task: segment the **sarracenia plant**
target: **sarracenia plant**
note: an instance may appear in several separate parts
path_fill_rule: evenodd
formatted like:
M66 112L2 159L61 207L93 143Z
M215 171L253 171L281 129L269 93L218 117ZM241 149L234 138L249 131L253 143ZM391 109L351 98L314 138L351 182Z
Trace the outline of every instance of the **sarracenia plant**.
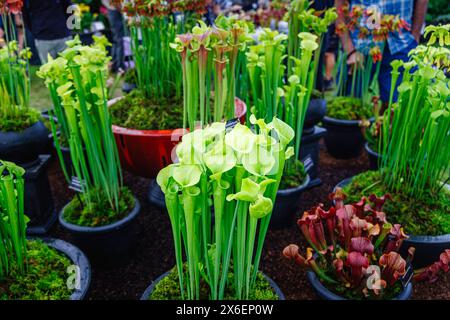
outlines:
M40 68L38 76L44 79L52 98L59 124L66 130L74 174L75 174L81 184L82 191L86 196L86 206L92 202L90 196L93 192L98 198L102 193L106 196L112 209L117 210L122 182L122 176L117 149L112 131L112 125L107 106L106 74L109 58L105 47L109 44L105 37L96 37L93 46L82 46L78 38L67 42L68 48L56 59L49 59L49 62ZM60 140L55 139L56 150L67 179L71 182L62 156ZM53 134L56 138L56 126L51 116L50 119ZM103 191L101 193L92 191Z
M393 72L392 70L393 84L395 84L400 74L400 66L404 69L402 82L398 88L399 98L397 103L392 103L392 92L395 87L391 88L390 107L385 111L382 137L379 148L382 155L382 166L385 173L383 182L393 191L401 190L412 197L428 197L430 193L439 192L445 182L441 180L449 176L450 160L450 146L448 142L450 133L450 105L449 101L450 93L450 81L443 71L444 65L448 64L449 50L445 49L441 50L431 49L427 52L423 47L412 52L410 63L397 60L392 62ZM437 35L432 34L430 39L436 38ZM439 52L447 50L446 55ZM442 69L436 68L438 62Z
M8 2L4 4L0 4L0 16L2 20L5 37L6 45L0 49L0 131L7 131L25 128L18 123L19 119L25 120L30 124L38 121L39 117L38 112L30 109L30 80L28 76L29 59L31 56L31 51L27 48L21 50L18 45L16 32L14 28L13 29L15 16L20 17L19 13L22 5L22 1L17 1L13 5ZM23 115L24 115L33 119L24 119Z
M124 10L129 18L129 25L131 40L131 48L135 65L137 78L137 87L145 94L148 99L169 98L181 98L182 90L182 75L179 71L180 61L179 55L168 46L174 41L177 34L184 33L187 26L192 25L192 20L197 16L203 14L205 9L204 0L191 0L187 2L180 2L153 0L139 0L137 1L118 1L123 3Z
M178 28L171 17L158 17L148 18L144 16L139 16L137 21L132 21L130 25L131 47L135 64L137 79L137 87L145 94L147 98L170 97L181 98L182 74L178 72L180 63L179 57L168 45L174 41Z
M285 53L287 36L265 28L259 39L259 44L250 47L250 52L247 53L247 64L254 107L252 111L257 118L264 117L269 122L275 115L293 128L296 134L294 143L296 159L298 159L304 122L309 101L314 86L315 72L313 54L318 48L317 37L311 33L303 32L297 35L301 40L301 53L299 59L291 57L294 64L291 75L288 79L288 83L283 85L286 57Z
M389 194L378 197L372 194L369 198L363 197L357 203L344 205L345 195L339 187L329 198L334 201L335 206L326 211L322 204L304 212L303 216L297 222L299 228L310 246L306 251L306 256L300 254L298 245L292 244L283 249L283 255L300 266L315 273L321 282L333 291L347 299L378 299L382 298L391 299L398 295L407 281L415 251L415 247L409 247L406 260L398 253L407 237L400 224L392 224L388 222L386 215L383 211L383 205L388 200L393 201ZM438 261L423 269L414 270L414 281L437 281L439 274L450 271L450 250L445 250L440 256Z
M248 298L254 287L264 242L271 216L273 206L283 171L286 159L293 155L293 148L288 146L294 137L294 130L276 117L267 125L262 118L254 122L259 126L259 133L255 134L248 127L238 123L233 129L227 131L224 122L214 123L204 129L198 129L185 135L176 150L180 162L163 168L156 179L164 193L173 233L181 296L188 299L199 299L201 283L208 286L211 299L224 299L225 288L234 288L236 299ZM234 283L227 283L231 271L234 275ZM186 257L187 273L183 268L183 256Z
M313 66L315 70L314 75L323 71L318 70L320 54L324 36L327 31L329 26L336 20L337 16L336 10L334 7L323 11L317 11L313 8L309 8L311 2L307 0L296 0L291 1L287 15L289 27L288 40L288 56L293 58L300 59L302 54L301 49L301 41L304 40L296 36L303 32L308 32L313 34L317 37L317 41L319 48L313 56L314 66ZM294 60L288 60L288 77L294 74L293 68L296 66Z
M220 16L216 19L214 27L208 27L203 21L199 21L198 25L193 28L191 33L178 35L171 47L180 53L181 57L183 80L184 113L183 122L184 128L188 127L193 131L198 120L202 126L212 121L222 121L224 118L228 120L234 118L235 92L238 55L240 50L245 50L247 42L252 40L249 36L249 25L245 22L241 21L234 17L227 17ZM214 88L214 96L212 100L210 92ZM211 100L215 102L211 108Z
M403 29L410 30L410 26L397 15L383 14L373 6L351 5L347 2L337 8L338 16L338 21L336 24L336 33L341 36L348 37L351 33L353 38L358 38L357 52L350 53L356 55L357 63L349 69L347 65L348 55L344 52L340 53L338 61L338 75L337 92L338 96L347 96L362 99L362 108L369 108L373 97L377 95L376 90L376 86L381 65L382 54L386 45L388 36L395 33L400 33ZM346 38L342 43L347 43Z
M376 86L381 65L382 53L385 43L378 44L364 50L359 57L360 61L354 66L350 70L346 62L348 57L346 53L342 51L339 53L338 60L338 67L339 73L337 87L337 96L342 97L347 97L360 99L362 104L363 108L368 108L376 95Z
M287 15L289 24L287 72L288 76L287 83L285 87L286 94L285 101L285 112L282 118L295 130L296 134L295 148L296 160L299 156L303 127L307 109L315 86L317 74L323 70L318 70L321 51L324 36L328 29L329 25L333 23L337 17L336 8L330 8L322 12L318 12L314 9L309 7L311 1L303 0L295 0L290 3L289 11Z
M28 219L24 214L24 181L23 177L25 170L13 163L0 160L0 280L9 274L12 262L17 266L20 273L26 271L26 226Z

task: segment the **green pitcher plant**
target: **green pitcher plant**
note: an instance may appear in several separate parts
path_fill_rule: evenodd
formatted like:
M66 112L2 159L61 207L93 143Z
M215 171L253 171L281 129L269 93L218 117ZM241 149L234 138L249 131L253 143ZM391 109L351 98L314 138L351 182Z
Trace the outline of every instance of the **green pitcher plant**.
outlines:
M24 213L24 177L25 170L13 163L0 160L0 280L9 274L13 260L19 272L25 272L27 267L26 248L26 227L28 220Z
M141 90L147 98L168 97L181 98L181 83L182 77L178 71L180 62L178 55L170 49L169 44L174 40L177 33L182 28L181 23L176 23L172 16L150 15L144 11L139 9L140 4L129 3L125 8L128 18L128 24L130 32L131 46L136 73L136 80L137 88Z
M106 75L109 59L106 48L109 44L105 37L94 37L94 43L90 46L83 46L77 36L75 39L67 42L68 48L55 59L49 58L48 63L42 66L37 75L45 80L45 84L49 89L55 109L50 111L50 119L53 136L57 137L57 126L52 116L56 115L60 128L67 139L72 165L72 171L81 185L81 191L87 197L83 197L84 205L88 205L92 202L90 195L94 194L99 198L103 192L112 209L117 210L122 184L122 174L117 149L112 131L112 124L107 105ZM55 146L63 170L67 180L71 182L61 151L62 143L59 139L55 139Z
M300 58L290 57L294 64L292 68L292 73L285 84L283 80L286 69L286 44L287 36L278 32L267 29L263 29L257 45L251 46L247 55L247 65L253 104L252 112L256 118L264 117L266 121L270 121L276 116L288 124L296 132L294 144L295 160L299 158L301 140L305 117L311 94L314 86L315 72L313 56L319 46L317 43L318 37L308 32L302 32L297 35L302 40L300 46Z
M25 129L39 120L39 112L30 107L30 78L28 74L29 66L29 60L31 56L31 52L27 47L26 36L24 40L25 49L21 49L18 43L16 30L12 28L15 11L13 8L9 8L10 4L4 4L2 9L0 9L0 18L3 23L3 28L5 36L5 44L0 49L0 131L20 131Z
M450 105L449 101L450 93L450 81L445 72L450 60L449 39L448 32L450 25L426 27L426 35L430 34L430 40L427 46L420 46L410 53L411 61L405 62L397 60L392 62L392 75L394 85L400 75L400 68L404 69L402 81L398 88L399 98L397 103L392 103L392 88L389 108L385 112L382 125L382 137L379 142L379 151L382 156L381 165L385 172L383 182L393 191L403 190L412 197L423 198L440 191L448 178L450 170L450 146L448 142L450 135ZM438 47L431 46L440 38Z
M184 109L183 124L184 128L194 129L198 120L202 126L213 121L229 120L235 118L236 79L239 52L246 49L247 42L253 40L248 36L252 26L246 22L238 20L237 17L229 17L219 16L215 21L214 27L207 26L203 21L199 20L197 25L188 33L178 35L171 47L179 53L181 57L183 84ZM215 91L211 97L211 90ZM212 106L210 100L214 101Z
M287 41L287 80L284 87L285 95L285 102L284 115L278 115L296 131L295 148L296 160L299 156L302 134L306 114L314 89L318 72L323 72L318 69L324 35L328 31L328 27L336 20L337 16L336 9L332 8L319 12L310 7L310 1L304 0L295 0L290 3L287 15L289 30Z
M317 50L313 57L315 73L320 72L318 69L320 54L324 36L327 31L329 26L336 20L337 16L336 8L332 7L323 11L317 11L313 8L310 8L311 1L305 0L295 0L290 2L287 16L289 28L288 39L288 56L293 58L300 59L302 54L301 49L301 41L304 40L296 36L303 32L308 32L314 34L317 38L317 42L319 46L319 50ZM295 62L295 60L288 60L288 75L290 76L294 74L293 70Z
M293 155L293 148L289 146L295 134L292 128L275 116L269 124L262 119L254 120L259 127L259 133L255 133L248 127L238 123L233 129L227 129L224 122L216 122L202 129L198 129L183 136L182 142L177 146L176 152L179 162L168 166L158 173L157 181L165 195L166 204L172 227L180 289L182 298L199 299L201 282L206 283L209 289L210 299L223 299L226 287L233 286L236 299L247 299L255 283L261 257L262 250L277 192L286 160ZM234 273L234 283L229 283L229 272ZM186 256L186 273L183 260Z

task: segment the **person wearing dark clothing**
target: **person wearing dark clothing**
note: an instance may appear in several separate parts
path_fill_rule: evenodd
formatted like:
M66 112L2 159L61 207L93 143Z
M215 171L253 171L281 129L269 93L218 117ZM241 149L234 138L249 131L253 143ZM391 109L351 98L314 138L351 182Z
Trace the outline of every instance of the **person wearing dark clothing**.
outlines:
M72 5L71 0L25 0L24 4L23 13L25 24L32 34L35 40L35 45L42 63L47 63L48 53L54 58L62 51L66 48L66 42L72 38L72 34L69 28L73 12L67 9Z
M125 35L124 21L123 16L120 10L120 6L118 7L112 4L110 0L102 0L102 3L106 8L108 12L108 19L112 33L113 37L112 56L112 64L111 71L114 73L125 69L125 65L124 46L123 39Z
M258 5L258 1L254 0L234 0L232 1L233 5L237 5L240 6L242 10L247 11L254 9L256 9Z
M323 71L324 67L324 63L326 55L327 50L331 44L330 42L333 41L330 31L331 25L329 31L325 34L321 50L319 62L318 69L316 84L316 89L320 91L324 91L324 90L328 89L331 80L324 77ZM324 1L315 1L311 3L310 7L318 11L323 11L333 7L334 5L334 0L326 0Z

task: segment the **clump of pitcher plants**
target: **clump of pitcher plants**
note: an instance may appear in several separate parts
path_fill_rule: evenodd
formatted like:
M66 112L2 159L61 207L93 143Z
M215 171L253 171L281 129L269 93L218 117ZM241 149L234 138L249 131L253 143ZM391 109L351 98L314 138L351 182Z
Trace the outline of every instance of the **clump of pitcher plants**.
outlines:
M393 81L399 79L401 68L405 69L402 81L398 87L399 97L397 103L393 103L392 92L389 106L383 118L383 138L380 142L379 153L383 154L382 165L388 174L383 175L383 183L393 192L403 192L412 198L429 199L431 195L439 194L445 183L442 179L447 175L449 167L450 146L447 142L450 128L449 81L445 66L449 64L449 50L444 46L449 42L447 35L441 40L441 34L450 29L450 25L430 28L426 27L426 33L430 35L428 46L421 46L410 53L411 60L407 63L395 59L391 64ZM437 41L443 44L442 48L433 46Z
M30 79L28 75L29 63L31 52L26 46L26 37L24 41L25 48L20 48L16 29L13 26L13 22L16 17L22 20L20 15L23 5L23 1L17 1L0 1L0 19L3 23L4 39L5 43L0 43L0 131L8 132L17 131L21 131L31 126L35 123L39 121L40 113L36 110L30 107Z
M215 21L215 27L208 27L203 21L199 20L198 25L193 28L191 32L178 35L171 47L181 54L183 81L184 113L183 128L189 127L192 131L198 119L202 126L213 121L222 121L224 117L228 120L233 119L235 115L236 74L239 51L245 50L247 42L252 40L249 36L250 25L246 22L239 20L235 17L229 17L219 16ZM211 92L214 88L213 106L211 106Z
M138 89L143 92L146 98L156 100L160 97L181 99L182 91L182 77L179 71L180 60L179 55L170 48L170 43L174 41L176 34L185 32L185 28L196 15L204 13L204 0L177 1L143 0L136 1L122 1L124 11L127 15L130 32L131 46L136 73L136 81ZM176 19L175 14L181 15Z
M296 262L300 266L313 271L324 285L341 296L352 299L364 298L387 299L393 298L400 293L405 282L410 280L409 271L415 250L412 246L408 250L408 256L405 260L400 254L399 250L404 240L408 238L400 224L392 224L387 221L383 208L384 203L391 198L389 194L379 197L372 195L368 198L364 197L357 203L344 205L345 195L339 187L329 198L336 204L328 210L321 204L304 213L297 223L309 245L305 257L299 253L299 247L293 243L282 250L285 257ZM441 255L440 261L429 267L414 272L414 279L419 280L436 280L439 271L449 271L449 249Z
M294 130L275 117L271 123L265 123L263 119L258 119L259 133L255 134L248 127L238 123L232 130L226 129L225 123L214 123L204 129L198 129L185 135L176 150L179 162L169 166L160 171L157 181L165 195L165 199L172 227L181 297L189 299L199 299L201 282L209 287L210 299L224 299L225 288L233 288L236 299L249 299L257 277L262 250L277 192L283 172L285 160L293 155L293 148L288 146L294 137ZM186 257L187 272L183 272L183 256ZM229 283L229 272L234 275L234 283Z
M122 182L122 174L117 149L112 131L112 124L107 105L106 72L109 59L106 48L109 44L105 37L94 37L94 43L90 46L83 46L78 38L67 42L68 48L55 59L49 59L48 63L42 66L37 74L43 79L50 92L54 106L54 110L50 111L50 119L53 135L57 137L56 124L52 116L56 116L62 132L66 138L70 150L71 168L67 167L62 152L63 145L59 139L55 139L55 147L64 173L69 184L73 184L69 171L76 177L78 188L82 195L76 199L84 210L82 215L73 217L74 222L94 226L117 220L131 208L133 200L128 189L124 188ZM126 203L122 202L124 197L128 199ZM103 210L108 213L102 214Z
M15 265L21 274L26 271L27 265L26 232L26 226L28 219L24 213L24 196L25 184L23 176L26 171L13 163L0 160L0 281L9 274L13 265Z

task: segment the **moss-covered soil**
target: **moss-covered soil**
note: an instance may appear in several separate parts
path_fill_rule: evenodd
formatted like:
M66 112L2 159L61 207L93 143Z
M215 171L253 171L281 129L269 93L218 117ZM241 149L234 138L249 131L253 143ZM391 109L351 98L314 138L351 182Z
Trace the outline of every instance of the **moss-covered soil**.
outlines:
M31 240L27 242L27 258L27 269L25 273L20 273L17 265L12 258L10 273L5 279L0 279L0 300L68 300L72 293L68 288L66 283L68 275L66 270L72 263L65 255L50 247L40 240Z
M102 192L94 191L90 193L91 205L83 206L78 197L74 197L65 209L64 212L64 218L67 222L81 226L94 227L98 227L111 224L122 219L127 216L134 207L135 203L135 199L132 193L128 188L124 187L121 190L118 209L117 211L112 210L106 196ZM80 195L83 203L87 195Z
M157 284L152 294L150 295L149 300L181 300L181 295L178 274L176 268L173 268L170 273ZM255 287L249 298L251 300L279 300L267 279L260 273L258 273ZM235 300L234 287L231 285L234 281L232 272L229 272L227 281L228 285L225 291L224 300ZM209 296L208 286L202 281L200 296L201 300L207 300Z
M333 118L341 120L359 120L368 119L373 116L373 112L370 107L362 105L361 99L350 97L345 97L341 96L331 98L327 103L327 116Z
M40 120L40 113L36 109L32 108L17 107L17 114L13 116L4 116L0 111L0 132L20 132L30 127L34 124Z
M183 111L183 102L174 98L170 99L161 97L153 100L146 98L142 92L138 90L134 90L110 107L110 111L113 124L130 129L145 130L157 130L176 129L182 127Z
M380 171L368 171L354 177L351 183L343 189L347 196L346 202L351 203L359 201L362 196L368 196L373 193L379 196L390 193L393 199L385 201L384 210L389 222L402 224L408 234L419 235L441 235L450 233L450 196L444 187L438 195L430 193L425 199L416 199L400 192L393 193L388 191L381 181L382 177Z
M298 160L290 161L286 164L285 169L280 185L279 189L282 190L298 187L303 184L306 178L307 174L304 167L303 163Z

